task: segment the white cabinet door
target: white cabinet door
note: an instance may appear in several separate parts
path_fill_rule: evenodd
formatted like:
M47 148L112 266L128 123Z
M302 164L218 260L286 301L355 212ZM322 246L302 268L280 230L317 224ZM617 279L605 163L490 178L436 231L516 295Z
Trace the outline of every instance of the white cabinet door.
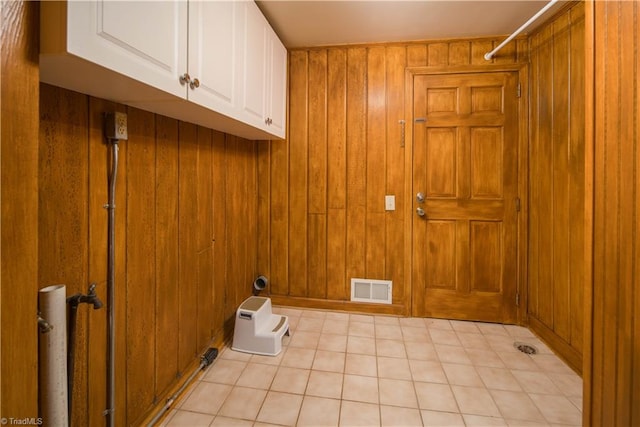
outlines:
M286 75L287 51L254 2L246 2L245 7L243 79L242 113L247 121L260 128L281 138L284 137L285 129Z
M136 1L98 1L68 1L67 6L67 20L74 25L68 25L67 48L69 52L107 68L175 95L184 97L187 89L179 83L179 77L187 68L187 1L181 0L156 2Z
M192 80L198 79L199 87L188 90L188 99L206 107L227 115L234 115L239 106L239 78L237 70L241 69L242 56L238 54L239 46L240 28L242 24L240 3L236 1L192 1L189 5L189 45L188 72Z
M281 138L285 138L286 110L287 56L287 51L273 30L270 31L269 45L270 59L268 81L268 98L269 102L267 110L268 126L268 131L277 135Z
M243 2L244 14L244 23L243 28L244 32L242 52L243 57L242 78L242 97L241 112L247 121L260 128L266 128L267 88L267 32L268 24L254 2Z

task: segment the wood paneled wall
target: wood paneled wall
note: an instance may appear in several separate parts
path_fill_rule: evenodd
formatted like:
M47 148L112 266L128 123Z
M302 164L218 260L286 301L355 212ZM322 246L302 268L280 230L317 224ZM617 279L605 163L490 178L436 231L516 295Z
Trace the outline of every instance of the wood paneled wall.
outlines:
M41 95L39 170L39 222L38 285L65 283L68 295L87 292L88 283L97 282L97 294L106 304L107 211L103 207L107 200L108 147L103 136L103 112L116 110L127 112L129 140L120 142L120 162L117 180L116 220L116 425L139 424L156 404L163 404L170 391L194 369L202 352L211 344L219 345L223 339L225 323L230 321L242 300L251 294L251 285L256 274L257 245L256 143L161 116L42 84ZM73 425L103 425L106 405L106 309L95 311L85 304L78 309Z
M584 3L580 2L539 29L530 39L530 106L529 201L528 310L530 327L540 335L578 371L582 370L583 326L583 298L585 283L584 269L585 219L584 205L585 201L584 76L585 51L584 14Z
M39 30L38 3L26 1L1 2L1 56L0 169L0 201L1 205L0 224L0 379L0 417L20 419L38 417L38 330L36 321L38 294L37 273L38 217L38 127L38 84L39 78L37 45L32 44L32 40L38 40Z
M410 312L410 272L406 271L410 255L405 210L408 200L406 160L408 155L402 143L402 119L411 127L411 111L405 111L405 67L430 67L462 71L467 67L488 64L482 56L502 40L475 39L416 43L298 49L289 52L289 131L287 140L260 144L258 158L258 178L259 186L258 225L260 248L258 254L259 272L270 277L270 293L275 303L325 308L373 311L384 313L406 314ZM392 306L349 303L351 278L385 279L394 281ZM497 63L526 62L526 39L508 45L493 61ZM395 195L395 211L385 211L385 195Z
M636 2L617 1L587 2L587 34L590 46L587 67L587 141L593 145L593 185L595 205L587 205L587 211L593 209L593 292L588 294L587 354L585 366L585 425L620 426L640 426L640 264L638 254L640 250L640 136L640 29L638 25L640 4Z

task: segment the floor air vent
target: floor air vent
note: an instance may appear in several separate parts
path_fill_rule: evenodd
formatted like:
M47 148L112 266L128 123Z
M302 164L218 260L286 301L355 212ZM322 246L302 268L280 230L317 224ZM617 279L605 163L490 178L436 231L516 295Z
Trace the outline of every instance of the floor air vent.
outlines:
M375 280L369 279L351 278L351 301L388 304L392 304L392 281L384 280Z

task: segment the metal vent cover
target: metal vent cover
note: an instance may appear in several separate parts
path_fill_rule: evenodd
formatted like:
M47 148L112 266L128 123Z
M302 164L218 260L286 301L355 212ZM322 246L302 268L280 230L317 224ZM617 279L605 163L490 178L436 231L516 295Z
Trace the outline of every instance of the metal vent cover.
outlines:
M365 279L359 278L351 278L351 301L358 302L363 302L387 304L392 304L392 281L386 280Z

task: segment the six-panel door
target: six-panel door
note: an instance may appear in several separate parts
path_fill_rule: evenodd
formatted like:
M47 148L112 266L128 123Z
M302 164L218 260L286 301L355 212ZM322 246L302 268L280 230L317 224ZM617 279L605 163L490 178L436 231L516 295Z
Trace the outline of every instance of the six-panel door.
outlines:
M516 225L518 121L518 106L516 97L517 73L489 73L436 75L417 75L414 80L414 105L413 184L414 196L420 191L425 198L414 197L412 249L413 253L413 315L457 319L468 319L509 323L515 321L516 267Z

